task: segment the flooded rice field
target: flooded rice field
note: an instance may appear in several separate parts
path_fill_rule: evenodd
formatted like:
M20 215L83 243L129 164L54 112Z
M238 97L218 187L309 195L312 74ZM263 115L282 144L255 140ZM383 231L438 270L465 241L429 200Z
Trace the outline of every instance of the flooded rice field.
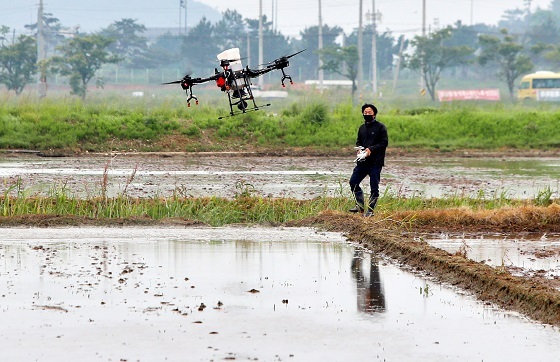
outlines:
M462 252L469 259L499 268L507 268L513 275L526 276L540 276L550 279L560 280L560 234L544 234L539 237L533 235L520 237L505 235L480 235L476 237L454 236L444 233L435 238L427 239L428 244L452 253Z
M80 157L44 158L33 155L9 154L0 155L0 178L4 180L0 187L0 192L4 192L20 179L21 185L28 193L47 193L55 188L63 189L72 194L85 197L99 195L102 189L108 197L124 194L135 197L169 196L175 194L183 196L216 196L231 197L240 192L248 190L257 195L275 197L289 197L307 199L325 195L334 196L348 193L347 181L354 165L352 157L274 157L218 155L212 154L185 154L150 156L120 155L101 155ZM560 159L551 157L535 158L514 157L510 158L461 157L399 156L389 158L383 171L381 190L402 196L440 197L449 195L522 198L533 198L543 191L550 191L553 197L559 197L560 179Z
M380 255L373 255L346 241L344 235L303 228L201 227L173 228L122 227L108 228L0 228L0 345L3 361L54 361L63 360L97 361L232 360L407 360L411 361L462 360L555 361L560 353L560 331L555 327L536 323L520 315L477 300L470 294L430 279ZM83 157L45 158L27 154L0 154L0 193L23 193L28 196L61 192L80 197L128 195L141 198L176 195L232 197L244 191L267 197L292 197L300 199L349 194L347 181L353 166L352 157L266 157L205 154L129 155L99 155ZM560 162L557 158L391 156L383 172L381 190L401 196L439 197L451 195L531 199L546 190L552 198L559 198ZM425 240L431 245L507 271L517 275L560 279L560 234L521 236L500 234L469 236L443 233Z
M0 345L3 361L57 361L61 360L100 361L254 360L269 361L349 360L466 361L555 361L560 353L560 332L556 328L532 322L517 314L497 309L455 289L410 272L380 256L370 254L346 242L343 235L304 228L274 228L225 227L221 228L1 228L0 259Z

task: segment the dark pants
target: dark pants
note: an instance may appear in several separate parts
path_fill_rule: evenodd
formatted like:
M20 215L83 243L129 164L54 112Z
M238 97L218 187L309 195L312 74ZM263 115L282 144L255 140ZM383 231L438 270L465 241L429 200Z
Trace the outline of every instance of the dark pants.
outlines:
M349 181L351 189L359 206L363 208L364 202L364 198L363 191L360 184L366 176L369 176L370 182L370 195L369 204L371 209L374 208L379 196L379 189L380 177L382 169L382 166L370 165L363 163L358 163L354 169Z

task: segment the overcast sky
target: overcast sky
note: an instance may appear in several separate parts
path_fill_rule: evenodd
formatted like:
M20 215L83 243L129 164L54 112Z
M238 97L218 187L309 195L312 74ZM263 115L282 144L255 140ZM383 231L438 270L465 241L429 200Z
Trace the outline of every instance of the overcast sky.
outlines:
M451 25L460 20L466 25L471 25L471 21L475 23L497 24L505 10L525 7L526 1L522 0L426 0L426 24L433 27L435 22L439 20L440 26ZM376 11L381 12L381 21L378 28L382 31L388 29L396 33L402 33L412 35L420 33L422 28L422 0L375 0ZM278 29L286 35L297 35L301 29L312 25L316 25L318 21L318 0L275 0L277 9ZM350 31L358 26L359 12L359 0L322 0L323 23L331 26L336 25L341 26L346 31ZM259 0L242 0L234 1L212 0L197 0L223 11L233 5L244 17L253 18L258 18L259 10ZM534 10L538 7L548 10L551 0L532 0L530 9ZM264 13L270 18L272 14L273 0L262 0ZM372 0L363 0L363 13L371 12L372 6Z
M45 11L50 12L60 19L63 25L71 27L80 24L82 31L94 31L107 26L114 21L124 18L133 18L147 27L176 27L179 23L179 0L44 0ZM433 29L438 21L440 27L453 24L459 19L466 25L482 22L491 25L496 24L507 9L525 8L527 0L426 0L426 26ZM318 0L262 0L264 13L270 20L273 15L273 2L277 11L274 17L277 21L277 27L284 35L295 36L306 27L318 25ZM422 25L422 0L375 0L377 11L382 13L378 28L381 32L388 29L395 34L404 34L408 37L421 33ZM332 26L341 26L347 33L358 26L358 0L322 0L323 14L323 23ZM13 28L22 29L24 24L35 23L39 0L0 0L0 25L7 25ZM214 0L196 0L222 12L229 8L234 8L246 18L258 19L259 11L259 0L236 0L232 1ZM539 7L547 9L552 0L531 0L531 7L533 11ZM373 0L363 0L363 14L371 12ZM190 5L186 10L192 12L201 11L201 6Z

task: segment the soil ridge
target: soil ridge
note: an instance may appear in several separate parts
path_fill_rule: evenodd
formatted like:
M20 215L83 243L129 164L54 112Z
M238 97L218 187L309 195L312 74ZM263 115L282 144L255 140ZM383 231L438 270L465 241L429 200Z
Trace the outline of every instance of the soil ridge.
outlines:
M482 263L473 261L460 254L452 254L432 246L424 241L415 240L411 234L398 227L388 227L375 220L364 220L360 218L332 212L326 212L321 215L298 222L299 226L311 226L324 228L328 230L341 232L352 241L373 252L382 254L409 266L432 277L441 282L445 282L471 292L475 294L478 299L495 304L503 308L521 313L539 322L556 326L560 326L560 291L548 285L542 280L511 275L505 268L495 268Z

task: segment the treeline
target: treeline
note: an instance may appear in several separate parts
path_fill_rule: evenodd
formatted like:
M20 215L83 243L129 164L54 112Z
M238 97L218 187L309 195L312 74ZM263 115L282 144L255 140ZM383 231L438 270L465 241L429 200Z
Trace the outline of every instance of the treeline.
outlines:
M413 70L424 75L427 89L433 100L438 80L443 76L458 79L503 79L512 94L512 88L517 77L536 68L554 70L559 69L560 51L560 0L553 0L549 8L535 11L516 9L506 11L498 25L477 24L465 25L460 22L443 29L435 29L425 36L397 37L389 30L376 33L370 23L363 28L362 66L364 79L358 81L357 60L358 28L346 35L340 27L325 24L322 29L324 51L318 52L318 26L303 28L297 38L285 36L273 26L272 22L263 15L263 38L265 62L307 48L297 59L298 79L317 79L319 71L319 57L324 61L327 77L344 77L356 82L372 78L372 36L376 37L377 72L384 81L393 80L397 67ZM37 65L37 23L25 26L35 35L22 35L14 41L9 40L9 27L0 26L0 83L19 94L38 72L46 78L56 73L66 76L74 94L85 97L89 82L93 80L99 86L111 81L95 76L98 70L115 64L132 69L157 69L168 68L179 69L203 76L210 74L216 66L216 54L231 47L240 47L245 64L258 67L258 19L243 18L236 10L226 10L219 21L213 23L203 18L184 35L164 34L149 40L145 35L147 28L133 19L121 19L94 34L87 34L64 27L53 14L44 14L43 21L47 30L43 34L46 60Z

